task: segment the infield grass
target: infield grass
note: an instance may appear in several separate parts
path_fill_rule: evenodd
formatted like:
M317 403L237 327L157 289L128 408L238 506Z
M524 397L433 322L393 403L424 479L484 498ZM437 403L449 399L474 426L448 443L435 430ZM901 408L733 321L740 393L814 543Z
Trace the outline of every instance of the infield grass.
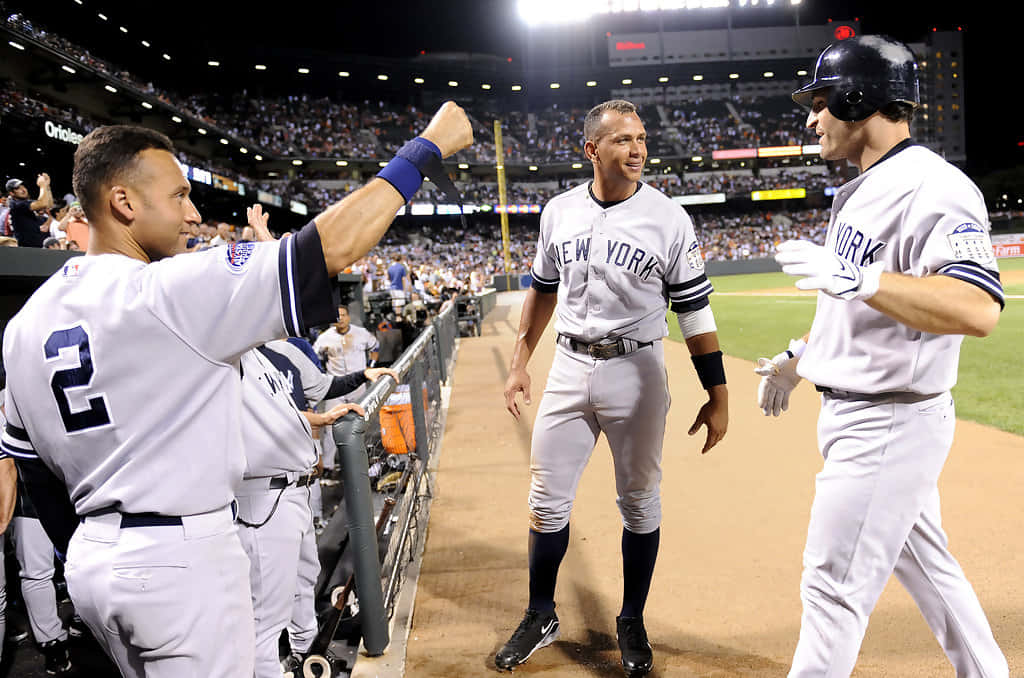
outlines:
M990 336L982 339L967 336L962 345L958 382L953 391L958 417L994 427L1019 435L1024 435L1024 377L1019 366L1021 340L1024 335L1024 299L1008 299L997 328ZM809 331L814 314L816 297L758 296L730 296L714 293L711 298L723 353L751 361L763 356L770 357L783 350L791 339ZM711 281L718 293L794 288L794 278L781 273L716 276ZM1000 271L1024 270L1024 257L999 260ZM683 341L673 313L668 318L670 339ZM1005 286L1006 295L1024 295L1024 283Z

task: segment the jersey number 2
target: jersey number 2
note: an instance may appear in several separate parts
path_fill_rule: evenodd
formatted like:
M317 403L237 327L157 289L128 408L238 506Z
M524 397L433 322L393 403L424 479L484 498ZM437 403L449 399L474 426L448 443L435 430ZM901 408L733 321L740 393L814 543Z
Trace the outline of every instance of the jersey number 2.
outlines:
M72 433L109 424L110 422L105 400L102 395L88 399L88 409L72 413L66 391L70 388L80 388L89 386L94 372L88 335L81 325L69 329L56 331L50 335L44 347L47 360L57 359L61 349L78 347L79 366L56 371L51 380L51 387L67 433Z

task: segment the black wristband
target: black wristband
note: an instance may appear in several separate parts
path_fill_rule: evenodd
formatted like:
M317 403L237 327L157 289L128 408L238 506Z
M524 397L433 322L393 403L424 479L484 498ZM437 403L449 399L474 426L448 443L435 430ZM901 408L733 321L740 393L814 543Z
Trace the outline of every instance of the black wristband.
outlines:
M706 390L718 385L726 384L726 379L721 351L714 352L700 355L690 356L699 377L702 387Z

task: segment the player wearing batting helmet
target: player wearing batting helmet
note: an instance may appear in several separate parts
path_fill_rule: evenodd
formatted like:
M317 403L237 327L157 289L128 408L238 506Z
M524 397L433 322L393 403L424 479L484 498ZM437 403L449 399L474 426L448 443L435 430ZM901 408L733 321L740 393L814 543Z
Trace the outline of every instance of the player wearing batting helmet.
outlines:
M985 336L995 327L1005 300L990 239L987 211L981 192L962 172L911 139L910 124L919 97L914 56L905 44L880 36L861 36L829 46L819 57L812 82L794 93L793 99L810 109L806 125L819 135L824 160L847 160L861 172L837 191L824 247L803 240L780 243L776 258L800 289L819 291L811 332L771 359L759 359L758 403L766 415L778 415L788 407L789 393L805 377L822 393L817 437L825 463L816 481L801 578L802 620L790 678L851 675L870 614L890 576L894 573L916 602L959 676L1006 678L1009 670L971 585L949 550L941 523L938 478L952 444L956 417L950 389L956 381L960 346L964 335Z

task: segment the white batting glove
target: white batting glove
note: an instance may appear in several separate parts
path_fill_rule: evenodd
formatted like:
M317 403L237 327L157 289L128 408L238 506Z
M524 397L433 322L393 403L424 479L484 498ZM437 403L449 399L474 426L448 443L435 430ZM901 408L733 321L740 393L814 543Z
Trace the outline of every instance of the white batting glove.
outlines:
M772 415L777 417L788 408L790 394L801 379L796 370L796 365L807 344L801 340L794 339L790 343L788 350L778 354L771 359L759 358L754 372L762 377L758 387L758 406L765 416Z
M818 289L833 297L848 300L865 300L877 293L884 262L876 262L867 266L859 266L847 261L827 248L804 240L789 240L778 245L775 259L782 267L783 272L803 279L796 281L796 287L803 290Z

